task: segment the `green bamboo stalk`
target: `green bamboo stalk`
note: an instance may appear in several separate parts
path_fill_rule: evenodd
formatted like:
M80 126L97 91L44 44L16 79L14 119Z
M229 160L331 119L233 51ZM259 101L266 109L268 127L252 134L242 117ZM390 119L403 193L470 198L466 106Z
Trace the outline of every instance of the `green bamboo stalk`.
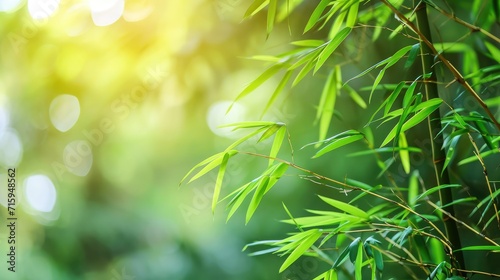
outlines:
M438 146L436 139L443 136L437 135L442 128L440 120L441 116L439 110L435 110L428 118L428 125L431 142L432 155L437 185L446 184L450 184L450 179L447 169L443 170L443 167L446 156L445 151ZM437 88L435 69L432 69L433 62L432 51L426 44L421 41L421 58L423 74L433 73L426 79L424 84L426 100L439 97L438 86ZM419 1L415 9L417 23L417 27L420 32L428 41L432 43L431 33L427 13L427 7L425 1ZM445 218L446 234L454 249L458 249L462 247L457 224L452 218ZM445 188L439 191L441 205L446 205L454 201L451 188ZM455 259L451 261L454 262L453 266L460 269L465 269L465 263L462 251L452 253ZM455 215L453 206L442 208L453 216Z

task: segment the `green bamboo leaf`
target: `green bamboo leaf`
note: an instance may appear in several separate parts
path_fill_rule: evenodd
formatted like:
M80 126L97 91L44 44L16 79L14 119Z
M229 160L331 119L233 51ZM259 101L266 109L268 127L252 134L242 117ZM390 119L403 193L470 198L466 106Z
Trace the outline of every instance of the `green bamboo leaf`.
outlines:
M219 128L224 128L233 127L233 130L249 128L263 127L267 127L271 126L275 124L275 122L267 121L242 121L244 122L239 122L221 125L220 124Z
M276 123L272 125L261 135L261 136L257 142L259 142L258 143L267 139L276 133L283 125L282 123Z
M423 198L427 197L432 194L445 188L457 188L462 186L459 184L444 184L442 185L436 186L425 191L416 198L416 201L420 201Z
M326 7L327 7L331 0L321 0L319 4L316 7L308 21L305 27L304 32L305 33L311 29L317 23Z
M361 241L360 243L361 238L359 237L358 236L349 246L349 258L352 263L356 263L356 261L358 254L358 249L360 245L361 247Z
M351 143L355 142L364 138L363 135L360 134L356 135L347 136L343 138L336 140L333 141L317 152L312 158L317 158L323 155L336 149Z
M405 131L415 126L424 120L433 112L438 109L441 103L442 103L442 99L439 98L435 98L421 103L421 105L425 103L426 107L421 110L412 117L402 125L400 133ZM396 135L397 127L394 127L383 142L381 147L389 143ZM415 108L416 109L419 107Z
M217 157L216 157L211 161L203 168L190 179L188 183L192 182L197 179L204 175L218 166L222 163L224 155L227 153L231 156L235 155L238 152L233 150L232 151L228 151L221 153L217 154Z
M456 135L458 136L453 137L449 144L447 152L445 161L443 165L443 169L442 169L441 174L441 176L446 169L451 161L454 159L455 155L455 148L457 144L459 139L460 139L461 135Z
M319 196L322 200L328 204L345 212L354 216L362 218L366 220L370 219L369 218L369 215L364 211L356 207L340 201L325 197L321 196Z
M231 110L234 103L238 101L256 89L266 81L276 74L282 67L282 65L278 64L272 66L265 71L258 77L253 81L235 98L233 102L229 107L227 111L228 112Z
M484 42L486 47L490 53L492 58L498 63L500 63L500 50L492 44L486 41Z
M383 272L384 266L383 256L381 252L377 249L373 251L376 267L376 268L379 272Z
M246 141L251 138L267 129L267 126L264 126L257 129L245 136L239 139L226 148L224 152L230 151L242 143Z
M485 245L487 246L472 246L464 247L460 249L454 250L454 252L461 251L490 251L495 253L499 253L500 251L500 246L491 246Z
M361 242L360 242L357 247L357 253L355 263L355 279L358 280L362 280L362 270L363 262L362 264L363 254L363 247Z
M250 6L245 13L244 18L247 18L253 16L260 11L265 7L266 7L269 2L269 0L255 0Z
M317 72L326 61L337 48L346 38L350 33L352 29L348 27L345 27L345 28L335 35L333 39L328 42L330 43L328 43L320 54L313 73Z
M358 15L359 1L356 1L349 9L349 13L348 13L346 22L346 26L351 28L355 25L358 18Z
M324 42L323 40L318 40L309 39L305 40L300 40L291 42L292 45L302 47L308 47L315 48L325 43Z
M414 229L410 226L408 226L400 235L397 242L400 246L404 246L402 245L407 241L408 237L412 234L413 230ZM396 235L395 236L396 238Z
M296 86L310 71L314 68L315 64L316 57L306 62L306 64L299 72L292 83L292 87ZM314 53L311 53L311 57L315 56L318 54Z
M351 87L349 85L345 85L344 88L346 89L350 96L352 100L362 108L365 109L367 108L367 105L363 98Z
M417 43L413 45L410 51L406 62L405 63L404 68L407 69L411 67L416 59L418 54L420 50L420 43Z
M319 238L322 234L318 229L313 229L308 231L309 235L308 237L304 238L304 239L293 251L287 258L282 265L279 270L279 273L283 272L286 269L294 262L306 252Z
M409 181L408 198L408 205L412 208L414 209L417 201L419 197L418 195L419 191L419 184L418 179L420 175L419 174L418 170L414 170L414 171L410 177Z
M221 152L214 155L213 155L197 164L189 170L185 176L182 179L179 185L181 185L194 171L195 170L200 167L206 165L211 162L218 158L223 156L225 152ZM193 181L192 179L191 181Z
M269 109L275 101L279 95L283 90L286 85L290 79L290 78L293 73L293 71L288 70L283 77L267 103L261 115L261 120L264 115Z
M222 159L217 177L212 200L212 214L214 214L216 206L218 202L218 200L222 186L223 179L226 172L227 163L230 157L229 153L225 153Z
M335 269L339 268L345 261L349 255L350 249L349 251L350 247L351 246L347 246L337 258L332 267Z
M371 101L373 93L383 77L385 73L386 68L383 68L379 73L374 81L373 86L372 84L372 89L369 96L369 101L367 102L371 103Z
M260 203L265 193L268 186L269 180L269 176L265 176L261 178L253 196L249 206L247 210L246 217L246 222L244 223L248 224L255 211Z
M334 111L335 104L338 87L337 86L338 84L336 78L336 71L332 70L329 75L323 90L320 101L317 111L316 118L320 120L319 135L319 142L325 139L327 134Z
M446 257L445 253L445 249L443 245L438 239L434 238L430 238L429 241L429 247L431 252L431 256L433 261L433 263L440 263L444 261L445 261Z
M227 217L226 222L233 216L236 211L241 205L250 192L252 192L257 186L258 181L252 181L252 182L245 184L238 193L233 198L228 204L227 207L231 207Z
M272 158L276 158L286 135L286 126L282 124L276 133L271 149L269 156L270 156L269 162L269 166L273 165L274 159Z
M387 100L387 102L384 111L384 116L386 116L389 112L392 107L392 106L399 95L399 94L404 87L405 86L405 82L400 82L394 90Z
M267 17L267 33L268 37L269 35L273 29L275 21L275 19L277 11L277 0L269 0L268 10Z
M458 165L462 165L474 162L479 160L478 157L479 156L474 155L473 156L466 158L458 162ZM480 153L480 157L484 159L486 157L495 154L499 153L499 151L497 150L491 150L484 152Z
M399 146L400 148L399 153L402 165L404 170L406 174L410 174L410 160L408 148L408 144L405 135L404 131L403 133L400 133L399 138Z

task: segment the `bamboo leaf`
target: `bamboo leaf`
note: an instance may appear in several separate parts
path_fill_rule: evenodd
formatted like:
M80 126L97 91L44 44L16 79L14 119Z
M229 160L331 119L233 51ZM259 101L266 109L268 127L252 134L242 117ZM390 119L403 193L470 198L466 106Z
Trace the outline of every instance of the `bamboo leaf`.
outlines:
M269 156L270 156L269 162L269 166L273 165L274 159L272 158L276 158L280 149L284 139L286 135L286 126L282 124L276 133L273 143Z
M259 181L259 183L255 191L249 206L247 210L246 217L246 222L244 223L248 224L255 211L260 203L266 191L269 181L269 176L263 176Z
M323 44L324 42L323 40L319 40L307 39L308 40L303 40L295 41L291 42L291 44L296 46L303 47L308 47L315 48Z
M360 241L357 247L357 254L355 262L355 279L358 280L362 280L362 270L363 262L362 264L363 254L363 247L361 242Z
M231 208L228 214L226 221L230 221L229 220L240 206L245 199L251 191L253 191L257 186L258 181L252 181L252 182L245 184L242 188L240 192L238 192L228 204L227 207L231 207Z
M286 85L290 79L290 78L293 73L293 71L288 70L283 77L275 90L270 98L263 111L261 117L261 119L264 115L269 109L275 101L279 95L283 90Z
M420 43L417 43L413 45L410 51L406 62L405 63L404 68L407 69L411 67L416 59L420 49Z
M414 209L417 201L418 200L419 186L418 180L419 176L419 174L418 170L414 170L414 171L410 177L409 181L408 198L408 203L410 207Z
M328 43L320 54L313 73L317 72L326 61L337 48L347 37L350 33L352 29L348 27L345 27L345 28L335 35L332 40Z
M282 67L282 65L278 64L272 66L265 71L258 77L253 81L235 98L233 102L229 107L227 111L228 112L231 110L234 103L238 101L256 89L266 81L276 74Z
M227 163L230 156L229 153L225 153L222 159L222 161L220 165L219 170L217 177L212 200L212 214L214 214L216 206L218 202L218 200L222 186L223 179L226 172Z
M333 141L317 152L313 157L313 158L317 158L323 155L336 149L351 143L355 142L364 138L363 135L359 134L357 135L352 135L336 140Z
M257 142L259 142L258 143L267 139L273 135L282 127L283 127L283 124L277 123L275 123L266 130L261 136Z
M330 0L321 0L319 4L316 7L309 19L304 30L304 34L305 33L311 29L317 23L323 12L330 2Z
M426 107L421 110L412 117L402 125L400 133L405 131L415 126L425 119L434 111L439 108L440 104L442 103L442 99L438 98L433 99L429 100L420 104L425 104ZM394 127L383 142L381 147L389 143L396 135L397 127Z
M318 229L313 229L309 231L308 232L308 237L304 238L304 239L293 251L287 258L282 265L279 270L280 273L284 271L286 269L294 262L306 252L318 239L322 234Z
M408 148L408 144L406 138L405 133L400 133L399 138L399 146L400 148L399 153L402 165L404 170L406 174L410 174L410 160Z
M337 92L336 71L332 70L329 75L325 85L323 89L319 105L317 110L316 119L320 119L319 136L319 142L325 139L327 134L334 111L335 104Z
M365 109L367 108L367 105L363 98L351 87L348 85L344 85L345 88L349 94L352 100L362 108Z
M216 157L211 161L203 168L190 179L188 183L192 182L197 179L204 175L218 166L222 163L224 155L227 153L225 152L215 155L218 157ZM231 156L235 155L238 152L233 150L232 151L228 151L229 155Z
M490 246L487 245L483 246L471 246L465 247L455 250L454 251L454 252L461 251L490 251L496 253L500 252L500 246Z
M358 236L349 246L349 256L350 260L352 263L356 263L356 261L358 254L358 249L360 245L361 247L361 241L360 243L361 238L359 237Z
M268 37L269 35L273 29L275 21L275 19L277 11L277 0L269 0L269 3L267 17L267 33Z
M349 9L349 13L348 13L346 22L346 26L352 28L356 23L358 16L359 1L356 1Z
M416 201L418 201L422 199L423 198L427 197L433 193L434 193L445 188L454 188L461 187L461 185L459 184L445 184L437 186L436 186L425 191L416 198Z
M319 196L323 201L332 206L352 215L368 220L369 219L369 215L364 211L356 207L340 201L325 197L321 196Z
M335 269L339 268L345 261L349 255L350 249L349 251L350 247L351 246L347 246L337 258L332 267Z
M250 6L245 13L244 18L247 18L253 16L265 7L269 2L269 0L255 0Z

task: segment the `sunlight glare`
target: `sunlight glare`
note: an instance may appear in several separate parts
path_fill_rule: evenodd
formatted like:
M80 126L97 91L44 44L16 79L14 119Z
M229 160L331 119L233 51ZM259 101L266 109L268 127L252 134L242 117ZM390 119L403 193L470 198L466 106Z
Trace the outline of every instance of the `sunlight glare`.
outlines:
M0 12L13 12L19 8L21 3L22 3L22 0L4 0L0 1Z
M106 26L110 25L114 23L123 15L125 3L124 0L110 0L106 1L96 0L90 0L88 1L92 19L96 26Z
M29 13L33 19L37 20L41 20L49 18L52 15L56 12L59 6L60 2L60 0L28 0L28 5L27 5Z

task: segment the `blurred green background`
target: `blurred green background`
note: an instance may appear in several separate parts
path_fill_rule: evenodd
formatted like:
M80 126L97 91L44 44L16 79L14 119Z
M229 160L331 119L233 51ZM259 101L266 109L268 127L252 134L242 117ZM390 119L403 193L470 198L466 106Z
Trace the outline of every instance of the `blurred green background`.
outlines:
M283 200L295 215L305 214L303 208L320 207L314 194L325 192L321 186L297 179L293 170L269 193L251 222L245 226L243 213L238 212L227 224L223 206L213 216L210 210L210 201L216 174L211 174L191 184L179 187L179 182L189 169L203 159L223 149L241 135L217 128L220 124L257 119L267 98L280 80L272 78L251 96L236 104L229 114L224 113L234 97L265 68L265 64L245 58L257 54L282 52L289 48L288 42L302 37L304 23L314 7L314 3L303 3L291 18L279 23L268 39L265 33L265 14L241 21L249 0L211 0L164 1L158 0L65 1L49 0L31 1L1 0L0 5L0 150L1 178L0 201L0 279L304 279L312 279L326 267L316 260L303 258L279 276L278 269L283 260L275 256L248 257L241 249L254 240L282 238L292 227L276 222L287 217L281 205ZM310 158L312 151L298 148L317 139L313 126L315 111L326 70L309 77L268 112L263 119L286 122L291 132L295 162ZM378 173L373 160L353 158L335 163L324 159L311 162L307 167L337 178L349 177L373 183ZM16 168L17 189L17 260L15 273L7 271L7 208L7 168ZM224 184L226 193L258 175L267 161L238 155L238 161L230 162ZM370 116L345 96L340 96L338 103L342 119L337 119L331 134L351 128L361 128ZM411 40L393 41L390 47L374 45L372 56L353 61L345 73L358 73ZM353 33L353 41L340 49L339 56L346 60L356 58L358 50L370 43L370 30L360 29ZM269 148L269 143L248 142L241 149L255 153ZM292 150L285 148L282 157L291 159ZM323 38L325 34L316 33L305 37ZM363 145L345 148L345 154ZM402 175L396 182L405 182L407 175Z

